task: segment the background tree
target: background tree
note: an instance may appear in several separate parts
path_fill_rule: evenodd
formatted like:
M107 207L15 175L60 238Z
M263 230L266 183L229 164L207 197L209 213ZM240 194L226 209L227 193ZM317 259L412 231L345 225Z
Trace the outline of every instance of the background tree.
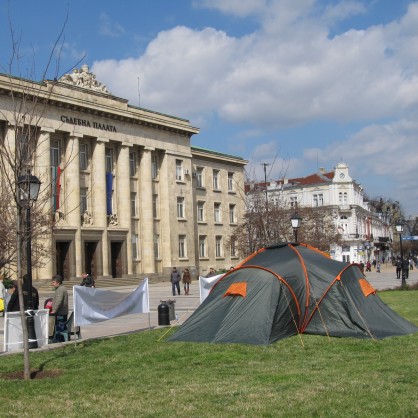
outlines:
M229 245L232 241L242 257L246 257L264 246L280 242L294 241L290 219L296 208L289 205L279 187L274 191L270 189L266 195L266 188L271 182L257 182L256 180L248 181L248 175L246 184L241 196L245 203L246 211L234 233L229 240ZM298 241L314 246L324 251L329 251L331 242L341 244L341 236L337 233L336 224L336 216L333 209L329 207L298 207L297 210L303 219L302 225L298 232Z
M31 231L26 230L22 214L23 209L18 186L19 177L32 173L36 169L35 162L43 145L39 135L45 111L49 105L49 101L54 89L55 81L45 83L46 75L50 73L53 64L56 64L51 77L56 81L59 77L59 59L64 39L64 31L67 17L52 49L48 60L44 68L40 82L35 80L35 64L23 78L20 72L20 64L22 57L20 53L20 39L16 38L10 17L11 53L8 63L0 63L3 72L8 74L8 84L0 87L9 106L1 115L3 129L0 133L0 228L0 259L5 260L9 271L13 271L18 282L19 301L23 335L24 355L24 379L30 379L30 369L27 325L25 317L22 289L22 275L26 259L25 247L29 237L32 241L33 266L41 265L51 254L51 249L43 246L43 239L46 235L50 235L54 224L54 218L49 210L51 197L51 184L44 179L39 197L31 211ZM48 148L42 152L50 152Z

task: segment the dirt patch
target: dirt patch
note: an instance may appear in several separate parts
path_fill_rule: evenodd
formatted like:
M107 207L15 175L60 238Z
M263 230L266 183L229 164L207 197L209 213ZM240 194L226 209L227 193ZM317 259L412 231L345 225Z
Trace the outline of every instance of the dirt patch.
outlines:
M60 370L32 370L30 374L30 378L33 380L34 379L55 378L60 376L64 373ZM22 371L16 371L14 372L6 372L0 373L1 378L7 380L23 380L24 378L24 372Z

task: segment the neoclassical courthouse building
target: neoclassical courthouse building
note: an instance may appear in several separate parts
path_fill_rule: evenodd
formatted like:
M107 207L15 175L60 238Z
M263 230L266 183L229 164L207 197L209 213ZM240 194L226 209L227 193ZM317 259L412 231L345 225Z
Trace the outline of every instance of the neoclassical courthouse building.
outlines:
M228 268L238 262L239 256L230 238L245 209L241 193L243 189L245 159L191 146L191 138L200 131L187 120L130 105L127 100L112 95L84 65L56 81L34 82L20 78L0 75L0 135L13 143L15 132L12 113L19 96L10 92L25 91L27 97L49 98L36 129L37 145L32 171L42 182L41 188L50 188L51 196L49 210L56 220L49 237L44 243L51 256L44 266L34 269L33 279L48 279L55 274L61 274L65 279L78 278L84 272L91 272L96 278L148 276L154 274L168 274L174 265L181 270L188 267L194 275L207 273L209 267Z

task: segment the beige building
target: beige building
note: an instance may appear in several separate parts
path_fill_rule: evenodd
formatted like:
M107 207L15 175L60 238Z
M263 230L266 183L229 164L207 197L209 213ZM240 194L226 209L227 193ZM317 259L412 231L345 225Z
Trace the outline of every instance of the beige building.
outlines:
M61 274L66 279L80 277L83 272L90 272L96 277L127 277L168 274L174 265L181 269L188 267L195 273L206 274L210 267L227 268L237 263L239 257L230 238L245 209L240 192L243 188L245 159L191 146L191 138L200 131L186 120L129 105L128 101L114 96L84 66L56 82L48 81L37 83L0 75L0 119L2 139L16 144L14 104L20 98L9 93L20 91L27 97L43 97L49 102L36 110L40 117L31 119L36 122L36 151L32 171L42 182L41 190L50 191L51 197L48 209L55 217L55 225L48 239L43 243L50 251L51 257L44 266L33 271L34 279L48 279L54 274Z

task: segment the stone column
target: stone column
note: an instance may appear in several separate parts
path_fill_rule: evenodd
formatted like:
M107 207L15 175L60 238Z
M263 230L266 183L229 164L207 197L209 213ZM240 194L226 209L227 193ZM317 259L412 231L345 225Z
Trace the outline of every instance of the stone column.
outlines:
M65 151L65 162L66 166L64 167L65 183L65 212L68 226L75 228L75 255L76 267L75 271L76 277L80 277L83 272L82 263L81 230L80 197L80 180L79 157L79 139L83 135L74 133L69 135Z
M141 189L140 202L141 230L142 234L141 238L142 260L142 271L145 273L155 273L154 238L153 212L152 207L152 192L151 159L151 153L154 149L150 147L145 147L142 155L140 167L140 191Z
M103 229L102 242L103 276L109 276L109 253L108 248L107 225L106 200L106 183L105 160L105 144L109 142L109 140L105 138L97 138L92 157L92 214L94 225Z
M132 275L132 253L131 230L131 209L130 186L130 173L129 154L129 150L132 144L124 143L120 147L117 163L117 173L116 177L117 181L117 206L118 220L120 227L128 229L128 233L126 239L127 263L127 274Z
M169 154L165 153L164 154L160 153L159 188L160 193L159 196L160 207L161 243L161 257L163 261L163 268L170 268L172 265L172 248L171 235L173 232L178 230L178 226L177 217L173 217L171 212L177 213L177 206L176 195L174 191L173 185L170 181L169 170L168 163L169 165ZM178 253L174 256L178 257Z
M41 182L40 196L47 194L49 197L48 202L43 207L43 211L46 216L52 216L51 180L50 145L50 135L56 131L51 128L41 127L36 149L36 155L34 172ZM54 254L53 241L53 236L52 231L49 231L47 238L37 240L38 245L49 249L48 254L51 256L44 266L37 269L37 275L36 279L50 279L53 274L53 264L55 260L52 254Z

